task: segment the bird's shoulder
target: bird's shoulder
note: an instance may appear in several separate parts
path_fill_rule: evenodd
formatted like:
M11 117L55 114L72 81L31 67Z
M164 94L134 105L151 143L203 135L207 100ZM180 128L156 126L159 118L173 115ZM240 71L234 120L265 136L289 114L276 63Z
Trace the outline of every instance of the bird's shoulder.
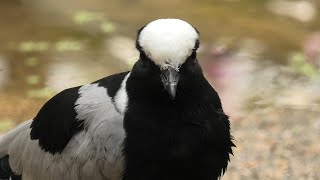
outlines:
M84 129L87 124L92 122L95 119L86 120L90 117L95 117L91 115L98 115L100 113L96 111L106 111L102 108L114 108L113 98L117 95L117 91L121 88L121 84L128 72L115 74L86 85L76 87L67 89L59 93L45 103L33 120L31 126L31 131L30 136L32 140L39 140L39 146L44 150L53 154L57 153L61 153L70 140L75 134ZM109 113L113 113L110 110Z
M119 89L120 89L121 85L121 84L125 78L129 73L129 71L128 71L120 73L111 75L96 81L92 84L96 83L101 87L103 87L107 89L107 92L110 97L114 97Z

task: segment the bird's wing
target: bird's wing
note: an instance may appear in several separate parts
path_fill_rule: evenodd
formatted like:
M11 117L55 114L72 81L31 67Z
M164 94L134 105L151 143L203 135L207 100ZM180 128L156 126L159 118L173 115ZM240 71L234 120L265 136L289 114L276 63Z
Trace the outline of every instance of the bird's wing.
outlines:
M67 144L73 135L79 131L83 128L82 121L78 121L76 118L77 114L74 108L75 107L75 103L79 96L78 92L81 87L77 87L68 89L61 92L48 101L41 109L34 119L31 125L31 131L30 136L32 140L39 140L39 144L42 149L49 152L53 154L61 152Z
M107 102L104 102L99 95L100 92L108 96L108 100L112 99L120 88L123 80L128 73L129 72L117 74L105 78L90 84L65 90L61 92L48 101L42 108L34 119L31 125L31 131L30 135L32 140L39 140L39 144L42 149L53 154L57 153L61 153L72 137L75 134L90 125L94 120L95 111L104 107ZM101 88L91 88L96 86Z
M219 164L220 169L222 170L216 173L220 176L219 177L225 173L227 169L228 164L230 160L230 154L234 155L233 154L232 147L235 147L235 145L232 140L233 140L233 138L230 132L230 125L229 116L227 116L223 110L222 104L218 94L206 80L204 80L204 85L207 92L206 91L207 96L206 103L210 109L207 110L206 116L209 117L211 126L214 132L211 141L213 144L215 148L218 155L216 159L216 164ZM215 138L218 137L220 138Z
M122 162L121 159L121 146L124 138L123 119L123 111L125 110L127 98L126 91L126 80L129 76L128 72L125 72L107 77L90 84L65 90L56 95L45 104L34 119L23 123L14 129L0 137L0 177L4 176L9 179L8 174L13 173L9 176L20 175L33 179L36 177L47 177L52 174L53 179L60 179L66 175L62 169L65 168L71 170L67 179L78 179L74 177L80 177L103 174L106 177L117 177L121 175ZM85 171L79 171L85 164L89 165ZM102 162L101 159L107 159Z

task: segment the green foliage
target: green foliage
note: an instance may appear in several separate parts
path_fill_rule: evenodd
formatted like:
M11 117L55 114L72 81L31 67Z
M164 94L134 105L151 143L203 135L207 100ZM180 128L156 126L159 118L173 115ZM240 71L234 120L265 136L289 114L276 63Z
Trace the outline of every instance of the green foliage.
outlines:
M5 119L0 119L0 132L4 132L7 131L13 127L14 127L15 124L14 123L12 119L8 118L3 118Z
M48 99L54 96L56 93L55 91L47 87L43 87L45 88L38 89L34 89L30 90L27 92L27 96L33 98L43 98Z
M45 51L49 49L49 43L45 41L23 41L25 42L21 42L18 46L18 50L22 52L40 52Z
M305 56L301 53L295 53L292 55L291 62L291 66L297 71L311 78L320 78L320 71L313 65L307 62L307 60Z
M29 67L33 67L39 64L39 60L35 57L28 57L27 59L26 57L24 64L25 62L25 65Z
M104 19L104 17L102 13L100 12L95 12L83 10L82 11L76 12L73 16L73 21L77 24L81 25L87 23L95 21L100 21Z
M83 49L83 43L78 40L70 39L61 39L63 40L59 40L53 44L49 42L45 41L24 41L17 45L19 46L13 46L14 49L16 49L21 52L25 53L34 52L43 52L49 50L49 49L52 45L54 49L55 50L59 52L72 51L78 51ZM28 66L34 66L38 64L39 62L37 58L33 57L30 57L25 60L25 65ZM110 32L110 28L109 26L109 30Z
M73 22L79 25L84 25L95 22L96 23L100 26L100 30L104 33L111 33L115 31L116 29L115 24L110 21L108 21L102 12L97 12L91 11L83 10L78 12L73 15Z
M57 42L56 41L55 48L56 50L60 52L69 51L78 51L82 49L83 48L83 44L79 41L70 39L64 39L66 40L61 40Z
M35 85L40 83L40 79L41 79L39 75L30 75L26 77L26 80L27 84L31 85Z
M107 21L106 21L102 22L102 23L100 27L101 27L102 32L107 33L111 33L115 31L116 29L115 25L111 22Z
M72 51L77 51L82 50L84 46L83 42L76 40L72 38L65 39L59 40L54 43L45 40L37 41L32 40L24 41L19 43L11 42L8 46L23 53L38 52L43 52L48 50L52 47L55 50L59 52ZM107 34L115 32L117 28L114 23L108 20L102 12L96 12L84 10L78 12L73 15L73 20L75 24L80 25L88 25L90 22L92 26L97 26L100 32ZM38 60L32 57L25 60L25 65L30 67L38 65Z

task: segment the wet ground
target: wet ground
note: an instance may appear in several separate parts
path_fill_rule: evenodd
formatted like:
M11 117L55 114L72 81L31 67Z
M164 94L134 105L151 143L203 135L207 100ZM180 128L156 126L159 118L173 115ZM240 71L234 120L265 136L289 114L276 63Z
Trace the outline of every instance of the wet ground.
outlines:
M200 62L209 81L221 96L225 110L231 116L233 133L236 139L237 147L229 169L224 179L306 179L315 180L320 178L320 139L320 35L316 32L320 31L320 1L278 1L230 0L196 1L166 0L157 2L144 0L120 0L116 1L96 0L88 1L71 0L67 2L60 0L12 0L0 2L0 132L5 132L17 124L34 116L45 101L58 92L66 88L90 82L113 73L130 69L137 58L137 53L134 48L134 41L136 30L153 19L171 17L182 18L192 23L201 33Z

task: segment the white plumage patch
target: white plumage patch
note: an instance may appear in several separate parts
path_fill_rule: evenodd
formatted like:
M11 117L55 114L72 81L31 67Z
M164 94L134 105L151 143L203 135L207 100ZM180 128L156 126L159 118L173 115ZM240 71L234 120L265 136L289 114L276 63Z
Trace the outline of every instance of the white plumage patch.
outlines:
M120 112L122 114L124 114L126 110L128 101L128 96L126 90L126 84L127 80L130 75L130 73L128 73L125 77L121 84L121 86L117 93L116 92L115 101L114 99L115 103L115 104L117 108Z
M103 87L101 87L96 83L94 84L90 84L82 86L79 91L80 96L75 103L76 105L75 109L77 113L77 118L78 120L82 120L84 121L84 125L88 128L96 125L100 125L101 121L106 121L110 123L112 123L112 121L121 122L122 120L118 118L122 118L118 111L116 111L115 107L111 99L108 95L107 93L107 89Z
M192 51L195 46L196 41L199 37L197 31L188 23L182 20L176 19L160 19L152 22L146 25L140 33L140 35L138 38L138 42L141 47L148 57L163 69L165 69L169 66L179 69L177 68L186 61L187 57L191 55Z

